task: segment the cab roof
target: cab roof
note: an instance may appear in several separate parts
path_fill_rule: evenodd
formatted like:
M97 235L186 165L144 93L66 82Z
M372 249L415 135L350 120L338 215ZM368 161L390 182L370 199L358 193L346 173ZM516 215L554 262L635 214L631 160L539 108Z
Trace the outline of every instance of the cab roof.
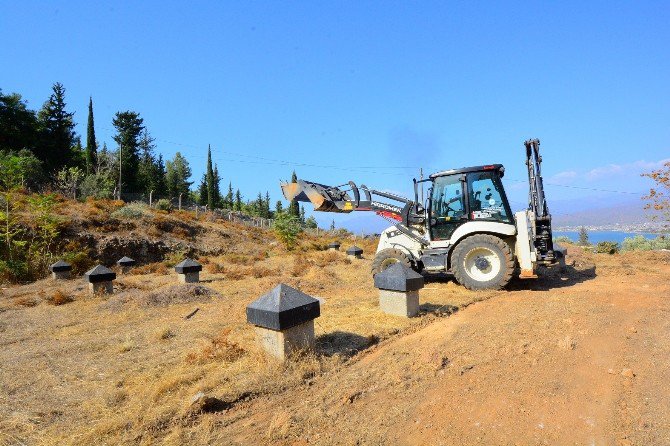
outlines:
M500 177L504 177L504 166L501 164L491 164L489 165L477 166L446 170L431 174L429 178L433 179L437 177L466 173L484 171L499 171Z

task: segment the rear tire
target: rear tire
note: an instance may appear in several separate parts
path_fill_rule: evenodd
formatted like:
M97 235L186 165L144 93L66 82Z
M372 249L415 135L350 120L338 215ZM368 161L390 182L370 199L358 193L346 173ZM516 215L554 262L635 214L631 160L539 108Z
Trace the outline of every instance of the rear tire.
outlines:
M457 281L468 289L473 290L482 290L486 289L497 290L506 286L511 279L514 269L514 258L509 244L500 238L492 235L476 234L461 241L454 249L452 256L451 269Z
M372 272L373 276L389 267L390 266L395 263L400 263L408 268L412 268L412 263L408 255L399 249L391 248L380 250L376 255L372 263Z

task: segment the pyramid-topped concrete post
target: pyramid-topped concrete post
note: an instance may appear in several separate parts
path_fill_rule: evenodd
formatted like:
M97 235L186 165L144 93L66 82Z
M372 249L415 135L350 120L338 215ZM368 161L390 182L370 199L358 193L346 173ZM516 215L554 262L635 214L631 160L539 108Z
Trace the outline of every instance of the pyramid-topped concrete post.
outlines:
M353 257L358 259L362 258L363 250L359 247L355 245L347 249L346 253L348 257Z
M121 268L121 272L125 274L129 272L132 268L132 267L136 265L136 261L133 259L126 256L123 257L117 261L117 265Z
M340 246L341 246L339 242L333 242L328 245L328 250L331 251L339 251Z
M49 270L50 270L52 274L52 278L56 280L65 280L71 278L72 265L62 260L60 260L55 263L49 266Z
M112 281L116 279L116 273L102 265L98 265L85 273L84 276L89 285L89 290L94 294L113 294L113 286Z
M175 266L175 270L178 275L179 282L184 283L199 283L199 274L202 269L202 265L195 261L187 258L183 261Z
M379 289L380 309L386 313L406 317L413 317L417 315L419 310L419 291L424 285L424 278L418 273L400 263L394 263L383 271L374 276L374 286Z
M293 352L313 349L315 341L314 330L314 319L320 316L320 304L318 300L295 289L285 284L281 284L248 305L246 311L248 322L254 325L258 342L269 354L283 361L287 359Z

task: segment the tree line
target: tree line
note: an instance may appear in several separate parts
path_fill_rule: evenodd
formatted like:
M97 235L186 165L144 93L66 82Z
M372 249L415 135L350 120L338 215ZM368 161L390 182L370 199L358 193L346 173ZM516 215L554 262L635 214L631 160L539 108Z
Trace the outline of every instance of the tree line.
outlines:
M295 217L304 226L315 226L314 218L305 219L304 210L294 201L285 210L280 200L271 210L269 192L259 193L255 200L244 200L242 193L229 182L226 193L222 194L220 188L221 176L217 165L212 163L211 145L208 149L206 169L198 188L192 191L192 171L188 160L178 151L171 160L164 160L140 113L128 110L116 112L112 121L115 132L113 137L116 147L110 149L96 139L93 99L89 97L85 146L75 130L74 113L67 108L66 89L60 82L52 85L52 93L39 110L31 110L19 93L4 94L0 88L0 167L3 173L0 183L1 188L20 187L33 192L56 191L73 198L118 198L131 200L139 195L146 197L151 193L156 197L176 198L180 196L211 209L230 209L270 219L278 213L284 212ZM293 181L298 178L293 171Z

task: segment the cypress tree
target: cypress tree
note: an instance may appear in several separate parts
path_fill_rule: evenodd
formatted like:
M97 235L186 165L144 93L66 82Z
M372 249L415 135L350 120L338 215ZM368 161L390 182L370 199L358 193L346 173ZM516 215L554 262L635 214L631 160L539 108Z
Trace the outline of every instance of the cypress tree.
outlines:
M97 163L96 159L97 157L97 144L95 136L94 123L93 109L92 102L92 96L89 99L88 119L87 128L86 160L86 171L87 175L93 173L95 167Z
M210 209L214 208L215 193L214 190L214 174L212 165L211 154L211 146L208 145L208 153L206 169L206 177L207 199L207 204Z
M234 197L232 185L232 182L229 182L229 186L227 194L225 198L224 205L225 207L229 209L233 209L234 205Z
M205 174L204 173L200 184L198 190L198 204L204 206L204 205L208 205L208 196L207 175Z
M240 191L241 190L237 189L235 195L235 200L234 209L237 211L241 211L242 209L242 201Z
M215 163L214 167L213 178L212 185L213 183L214 200L213 198L214 206L218 208L221 207L221 197L220 188L219 183L220 185L220 179L218 169L218 167Z

